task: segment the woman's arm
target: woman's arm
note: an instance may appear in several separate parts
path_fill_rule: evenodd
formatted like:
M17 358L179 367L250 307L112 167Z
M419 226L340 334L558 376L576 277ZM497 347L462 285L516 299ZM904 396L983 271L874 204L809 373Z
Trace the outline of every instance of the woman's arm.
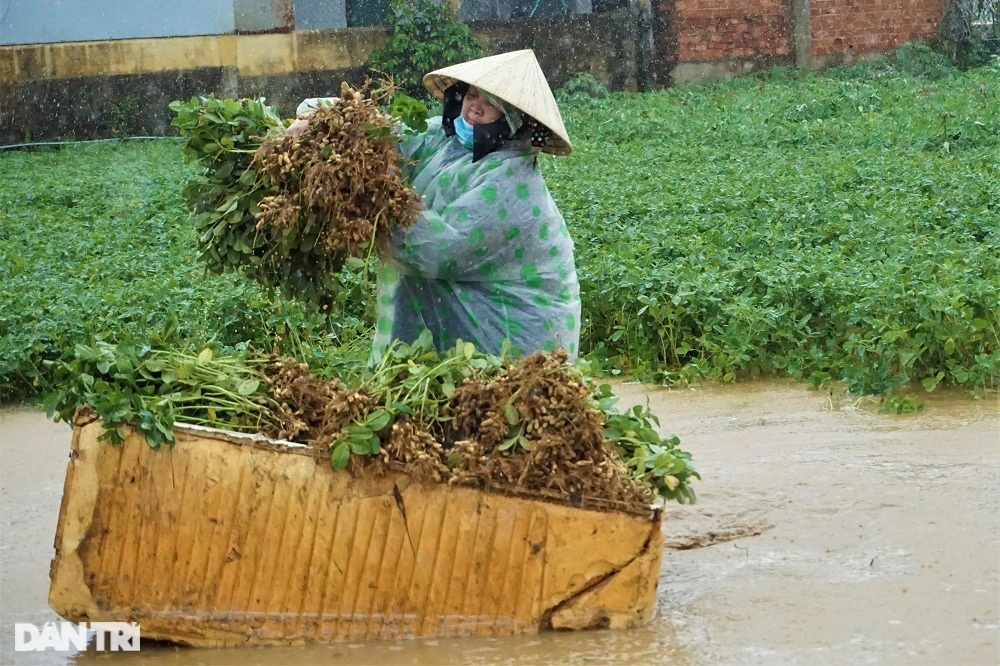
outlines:
M561 219L551 224L552 239L548 240L550 226L545 224L551 215L559 214L546 203L549 195L541 178L525 169L508 169L509 162L478 178L468 178L472 185L444 205L440 203L458 190L452 183L459 178L460 169L437 173L424 193L434 209L424 211L413 226L405 230L397 230L392 239L392 256L409 272L426 278L470 281L519 280L519 259L536 245L543 244L547 254L555 241Z
M310 98L301 102L297 108L296 113L297 118L284 132L291 136L298 136L305 132L308 126L308 119L319 107L326 105L330 105L340 100L338 97L325 97L323 98Z

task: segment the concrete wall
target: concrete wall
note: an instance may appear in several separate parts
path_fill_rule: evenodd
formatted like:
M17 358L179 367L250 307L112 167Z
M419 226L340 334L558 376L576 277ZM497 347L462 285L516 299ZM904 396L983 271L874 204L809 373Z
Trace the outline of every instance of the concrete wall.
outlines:
M203 35L332 29L366 25L388 9L389 0L0 0L0 45L49 43ZM508 20L519 3L534 7L535 0L466 0L467 9L457 0L446 0L465 20L494 19ZM575 13L590 13L592 0L541 0L536 12L540 16L551 15L553 9L565 5ZM508 5L512 10L504 15L497 15L495 8Z
M0 47L0 142L7 144L55 137L83 139L125 134L170 134L168 102L213 92L225 96L263 95L285 112L293 114L292 100L333 93L343 79L357 83L364 78L361 64L384 38L382 29L345 30L249 35L230 35L32 45L23 47Z
M573 76L582 72L590 73L613 89L636 90L641 73L637 69L638 43L642 35L635 15L626 10L602 14L579 15L571 19L549 20L542 19L489 23L471 23L472 30L482 42L488 53L498 53L531 47L537 56L548 81L553 88L559 87Z
M592 10L592 0L461 0L459 15L463 21L507 21L513 19L536 18L551 18L579 14L589 14Z
M225 35L14 46L0 47L0 143L9 144L52 138L94 138L103 136L170 133L168 102L211 92L227 96L264 96L283 113L292 115L298 102L307 97L337 94L342 80L360 84L366 74L364 64L372 50L384 40L383 28L353 28L349 29L244 35ZM639 38L633 15L626 10L607 14L587 15L556 21L541 19L499 23L473 23L473 30L491 53L533 47L553 88L579 72L589 72L618 89L636 89L636 42Z

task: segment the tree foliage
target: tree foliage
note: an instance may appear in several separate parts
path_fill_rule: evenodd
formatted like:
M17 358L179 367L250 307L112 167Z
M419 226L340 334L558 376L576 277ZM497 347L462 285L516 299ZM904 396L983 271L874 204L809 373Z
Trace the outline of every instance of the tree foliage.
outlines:
M406 93L415 97L425 97L426 92L421 79L429 71L484 56L484 50L472 34L468 26L461 22L447 4L436 5L430 0L391 0L390 34L387 41L370 55L368 64L370 68L393 76L396 85Z

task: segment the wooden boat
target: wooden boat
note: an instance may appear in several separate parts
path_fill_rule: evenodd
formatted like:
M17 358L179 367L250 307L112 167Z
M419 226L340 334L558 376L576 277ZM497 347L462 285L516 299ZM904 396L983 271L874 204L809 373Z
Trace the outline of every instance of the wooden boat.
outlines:
M662 545L660 511L638 514L613 509L579 508L543 497L518 496L494 490L441 484L420 484L400 472L380 478L359 478L334 470L305 446L194 426L176 426L173 450L151 451L141 435L131 431L120 448L100 439L103 423L80 418L75 425L51 568L50 607L69 621L119 621L140 623L142 637L200 646L277 645L422 637L527 633L550 629L625 628L643 624L653 614Z

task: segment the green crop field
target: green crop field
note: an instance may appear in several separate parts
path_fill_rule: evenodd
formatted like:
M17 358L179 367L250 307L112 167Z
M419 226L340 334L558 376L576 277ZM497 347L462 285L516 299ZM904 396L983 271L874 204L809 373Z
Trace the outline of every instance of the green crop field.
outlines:
M582 269L587 349L619 366L730 378L749 373L787 373L800 378L843 380L860 392L883 392L915 380L931 388L941 381L972 387L997 386L1000 355L1000 67L935 80L914 79L876 68L791 78L784 72L712 85L680 87L659 94L610 98L576 106L569 113L569 129L580 150L571 160L550 164L549 181L573 230Z
M1000 380L1000 64L974 70L909 74L888 62L817 74L775 70L740 80L676 87L662 92L569 98L562 109L577 152L565 159L543 159L542 167L576 242L584 312L583 350L596 370L613 370L666 381L705 377L729 380L756 375L788 375L817 383L843 380L854 392L879 393L951 384L977 391L996 389ZM325 316L266 292L240 274L208 275L199 263L180 192L193 170L183 162L179 141L69 146L60 150L0 152L0 400L30 397L45 392L53 375L49 361L72 358L76 345L101 340L181 347L249 348L293 354L329 374L351 374L364 362L371 331L371 298L365 275L356 274L337 311Z

